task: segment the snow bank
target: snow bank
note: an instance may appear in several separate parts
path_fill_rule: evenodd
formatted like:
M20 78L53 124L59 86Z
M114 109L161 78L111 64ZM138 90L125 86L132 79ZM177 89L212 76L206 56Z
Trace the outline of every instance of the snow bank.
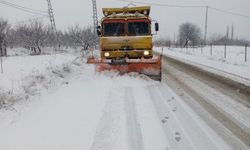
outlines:
M55 51L55 49L50 47L46 47L42 48L42 55L48 55L58 53L56 54L61 53L66 53L64 52L72 53L79 52L81 48L73 49L74 48L64 47L59 48L62 50L58 51ZM34 53L30 50L20 47L16 48L8 48L7 51L7 55L8 57L17 56L28 56L33 54Z
M233 76L245 79L250 81L250 55L248 55L248 60L249 61L245 62L244 53L245 49L244 47L232 46L228 46L227 49L227 56L228 57L224 58L224 46L214 46L212 56L210 56L210 46L202 48L170 48L164 47L163 49L163 53L171 57L178 58L183 61L193 62L193 63L201 65L209 68L212 69L226 73L231 76ZM161 52L162 48L157 47L159 48L155 48L157 52Z
M49 89L60 83L60 78L64 78L64 75L69 74L74 68L73 62L77 56L70 54L58 54L54 55L48 55L26 56L20 56L10 57L4 58L3 62L4 68L4 73L0 75L0 107L8 108L15 103L22 100L27 100L34 96L39 94L43 90Z
M56 55L47 55L27 56L21 56L9 57L3 58L3 63L4 73L0 75L0 88L4 89L8 89L15 90L15 88L23 82L23 78L31 74L36 74L47 70L53 67L59 66L67 62L71 61L76 57L70 54L58 54Z

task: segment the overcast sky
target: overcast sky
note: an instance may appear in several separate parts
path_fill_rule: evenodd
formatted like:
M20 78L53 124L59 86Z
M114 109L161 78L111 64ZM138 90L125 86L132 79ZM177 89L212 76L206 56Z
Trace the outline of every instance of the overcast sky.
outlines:
M157 37L167 37L173 39L178 33L178 28L181 23L187 22L191 22L199 26L203 33L205 26L205 8L174 8L159 6L152 6L151 17L156 20L160 23L160 31ZM55 16L56 24L59 29L66 29L70 26L77 24L84 26L92 25L92 0L52 0L52 5L54 10ZM239 17L209 9L208 22L208 38L218 34L225 34L227 25L231 27L233 23L235 30L235 37L244 38L250 40L250 18ZM140 2L149 2L165 4L176 5L206 5L220 9L226 10L232 12L245 15L250 16L250 0L133 0ZM30 18L41 17L36 15L30 14L4 5L0 3L0 17L6 19L11 23L18 23L21 21L26 20ZM36 9L47 11L47 0L4 0L6 1L27 7L31 8ZM99 20L102 16L101 8L106 7L123 7L129 4L127 2L123 2L116 0L97 0L98 11L99 10L98 14ZM44 22L48 22L48 18L43 18ZM142 6L142 4L138 4L134 3L138 6Z

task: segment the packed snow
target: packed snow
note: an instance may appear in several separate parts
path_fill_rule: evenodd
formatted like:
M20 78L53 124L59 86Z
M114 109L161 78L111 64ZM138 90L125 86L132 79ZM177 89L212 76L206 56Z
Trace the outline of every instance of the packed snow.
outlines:
M70 149L77 150L87 149L96 150L129 150L133 149L137 150L196 149L220 149L230 150L231 148L209 127L203 122L201 118L190 109L166 84L153 81L143 76L139 76L133 73L121 76L116 72L110 72L96 73L93 65L85 64L86 60L82 60L74 55L70 54L62 54L55 57L49 55L43 56L37 56L17 57L19 67L14 65L14 69L6 70L6 74L10 72L14 74L18 72L24 66L23 74L14 79L22 80L24 76L28 76L34 70L38 69L39 73L50 76L51 72L55 75L51 80L60 83L52 90L48 90L33 96L29 101L13 104L11 109L1 109L0 114L0 141L1 149L6 150L66 150ZM15 59L7 58L5 65L8 61L11 68ZM52 70L49 71L51 56L56 65L52 65ZM64 66L65 62L72 71L65 71Z

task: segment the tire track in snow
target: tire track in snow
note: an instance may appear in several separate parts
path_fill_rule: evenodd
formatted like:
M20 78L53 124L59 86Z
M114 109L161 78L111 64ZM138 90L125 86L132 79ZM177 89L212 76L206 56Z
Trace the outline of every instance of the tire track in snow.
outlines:
M168 107L164 102L158 91L158 89L155 85L154 87L148 87L148 90L153 104L158 115L160 120L161 120L163 125L163 129L166 135L170 147L168 148L171 150L180 150L184 148L184 147L181 146L175 138L175 133L181 134L180 133L181 130L180 127L173 124L165 125L169 122L173 122L172 119L174 118L171 112L171 108ZM193 146L189 144L189 142L185 140L187 139L183 139L181 140L182 144L183 142L187 143L185 144L186 149L193 149ZM170 116L168 115L171 115L171 118L169 118Z
M124 102L125 106L127 130L128 135L127 136L129 145L131 149L136 150L144 150L144 147L142 135L140 125L138 121L138 116L136 108L135 101L133 94L133 90L130 88L128 87L124 89L125 91L125 97Z
M189 108L184 106L173 92L169 91L170 89L162 85L152 87L148 87L151 98L159 117L162 122L165 133L168 138L170 145L170 149L178 150L180 149L187 150L191 149L192 150L200 149L207 150L214 149L212 150L221 149L231 149L225 144L223 144L223 141L214 133L206 127L203 126L196 118L196 117Z
M119 89L113 89L110 93L105 106L104 110L103 115L100 120L99 125L98 125L93 143L91 147L91 150L115 150L120 149L124 147L122 142L125 138L123 136L123 131L125 127L121 125L125 124L125 120L122 115L123 115L123 96L124 98L122 91Z
M94 140L91 147L91 150L115 150L120 149L129 150L127 149L136 150L144 150L144 146L143 141L140 125L138 121L137 115L137 111L135 105L135 100L133 94L133 90L129 87L120 87L122 88L112 89L107 100L103 113L103 115L100 120L97 128Z

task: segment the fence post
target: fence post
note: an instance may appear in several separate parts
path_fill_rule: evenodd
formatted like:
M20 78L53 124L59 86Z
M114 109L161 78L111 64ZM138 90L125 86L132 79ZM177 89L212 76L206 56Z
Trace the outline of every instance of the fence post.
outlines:
M211 42L210 44L210 56L212 56L212 46L213 46Z
M245 45L245 62L247 62L247 49L248 45L246 43Z
M224 58L226 58L227 54L226 47L227 49L227 44L225 42L224 49Z
M203 54L203 43L201 41L201 54Z

